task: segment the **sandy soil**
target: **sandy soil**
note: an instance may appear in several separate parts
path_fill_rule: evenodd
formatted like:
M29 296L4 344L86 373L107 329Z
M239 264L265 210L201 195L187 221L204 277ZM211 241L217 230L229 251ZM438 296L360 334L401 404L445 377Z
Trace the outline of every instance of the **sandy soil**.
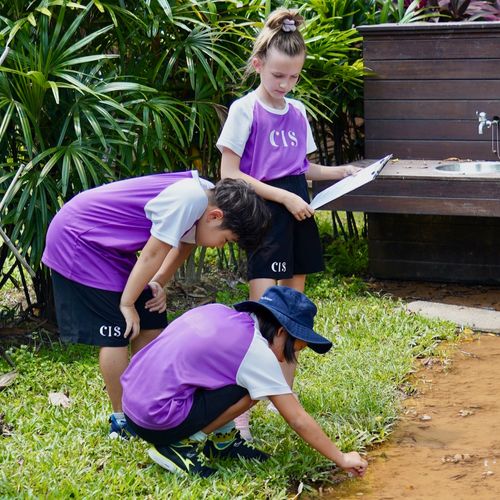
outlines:
M441 363L435 360L423 360L415 377L417 394L405 401L403 414L389 441L368 453L370 465L366 477L360 480L349 480L333 488L323 490L323 498L349 500L362 498L371 500L408 499L467 500L471 499L486 500L500 499L500 399L498 395L500 376L500 337L489 334L481 334L460 342L447 362ZM373 288L407 300L420 299L500 310L500 290L496 288L450 286L409 283L386 283L373 284Z

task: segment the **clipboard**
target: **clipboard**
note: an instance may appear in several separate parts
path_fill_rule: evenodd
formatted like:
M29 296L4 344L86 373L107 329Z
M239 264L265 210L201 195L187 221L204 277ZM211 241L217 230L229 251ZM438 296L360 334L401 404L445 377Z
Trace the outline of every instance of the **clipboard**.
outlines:
M393 155L391 154L364 168L355 175L351 175L337 182L331 186L317 194L310 203L310 206L315 210L336 199L366 184L376 178L387 163L391 159Z

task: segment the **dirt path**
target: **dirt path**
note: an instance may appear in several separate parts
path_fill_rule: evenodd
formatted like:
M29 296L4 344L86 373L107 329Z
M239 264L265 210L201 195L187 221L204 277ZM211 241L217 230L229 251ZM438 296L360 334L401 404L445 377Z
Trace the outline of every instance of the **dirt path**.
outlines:
M411 500L429 499L444 500L489 500L500 499L500 400L498 392L500 381L500 337L486 334L460 344L454 354L450 363L443 365L428 363L418 374L418 396L406 400L404 414L389 442L369 453L370 466L365 479L344 483L327 493L326 498L349 500L362 498L372 500L406 499Z

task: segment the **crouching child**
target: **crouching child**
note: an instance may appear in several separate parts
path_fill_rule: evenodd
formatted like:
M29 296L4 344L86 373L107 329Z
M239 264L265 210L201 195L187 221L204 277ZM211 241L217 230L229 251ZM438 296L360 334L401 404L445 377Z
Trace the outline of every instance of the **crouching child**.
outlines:
M123 409L129 426L141 437L153 445L149 452L150 457L158 464L171 472L196 474L205 477L212 475L216 470L204 464L202 454L209 458L239 458L265 461L269 456L243 439L234 425L234 419L248 409L259 400L268 398L295 432L311 446L343 469L357 476L363 476L368 464L357 452L342 453L332 442L294 396L281 371L280 361L294 361L296 353L308 346L320 354L326 353L332 346L331 342L312 329L317 307L303 294L285 286L272 286L256 301L248 301L237 304L233 308L220 304L210 304L190 310L174 321L154 340L134 356L121 378L123 390Z

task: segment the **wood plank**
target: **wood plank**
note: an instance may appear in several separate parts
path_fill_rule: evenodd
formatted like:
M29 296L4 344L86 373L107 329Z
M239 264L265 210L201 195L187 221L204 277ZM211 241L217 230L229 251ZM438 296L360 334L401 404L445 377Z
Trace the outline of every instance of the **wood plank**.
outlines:
M464 120L473 124L477 136L478 134L478 119L476 115L476 111L485 111L491 120L493 114L500 115L500 103L498 99L494 100L477 99L471 98L467 100L462 99L458 100L450 100L440 99L440 95L436 95L434 100L418 100L413 98L405 100L373 100L365 101L364 106L364 114L365 120L380 119L429 120ZM500 86L499 88L499 98L500 96ZM485 127L484 132L488 131Z
M365 128L366 137L373 141L378 140L455 140L480 141L487 149L490 145L490 141L489 134L478 135L478 126L476 121L450 120L401 119L373 119L366 123ZM386 111L390 114L390 109Z
M500 59L482 59L478 57L464 64L462 60L458 59L439 61L439 65L435 60L430 59L426 60L412 61L372 61L369 63L365 62L365 67L374 73L369 75L364 79L400 80L415 80L428 79L434 77L441 80L446 79L454 80L459 79L476 79L481 76L487 79L500 79ZM437 74L437 66L440 70Z
M430 79L414 81L402 80L389 80L385 81L374 79L365 80L364 91L364 97L365 101L381 99L388 100L406 100L410 97L414 100L434 100L438 95L440 99L450 100L469 99L473 98L478 104L481 100L496 101L495 107L490 109L483 109L490 114L500 114L498 101L500 85L500 79L477 79L459 80L438 80Z
M455 281L458 275L461 280L480 282L500 282L500 253L498 249L500 242L500 218L484 218L379 214L368 214L368 225L369 267L373 276L391 279L420 279L444 281Z
M370 259L369 266L369 272L373 277L381 279L391 279L433 281L451 283L489 284L500 285L500 266L494 266L482 265L471 263L459 266L454 263L449 264L418 261L419 262L413 262L379 259Z
M365 197L347 195L323 206L320 210L330 210L347 211L371 213L384 213L446 215L481 216L498 216L500 213L500 200L495 201L489 200L475 200L469 201L434 198L419 199L413 198L379 197Z
M500 200L500 178L480 179L474 179L473 176L427 178L412 177L410 172L407 177L403 172L399 177L386 177L383 172L378 178L344 196L357 196L362 197L373 196L377 197L384 196L391 197L430 198L434 197L441 198L469 200ZM314 182L314 193L318 192L333 184L331 181Z
M398 24L390 23L374 25L358 26L357 29L361 33L365 40L372 39L388 39L394 41L394 39L400 36L409 37L442 37L451 36L456 37L485 36L490 36L497 37L500 30L500 21L478 21L474 22L449 22L443 23L421 22L406 24Z
M444 241L460 247L467 246L483 248L489 252L495 254L500 265L500 218L486 217L429 216L387 214L368 214L369 240L417 242L421 244L440 244Z
M467 264L472 263L482 265L491 265L500 267L499 253L488 247L483 248L477 243L471 240L460 245L456 244L448 243L444 241L431 243L427 242L403 241L394 240L388 241L381 241L369 239L369 257L377 258L377 256L383 256L384 259L399 260L404 260L412 262L433 262L463 264Z
M451 37L446 35L430 38L426 35L418 37L398 37L396 44L394 39L365 39L363 46L363 58L368 67L372 61L383 60L409 60L428 59L431 53L433 59L442 60L457 58L464 60L477 58L479 52L482 58L498 59L500 52L500 36L493 36L483 37L479 35L472 38L467 35Z
M401 141L393 140L372 140L368 137L365 141L365 156L371 158L379 158L392 153L395 158L408 159L429 159L440 160L452 157L467 159L490 161L498 161L499 159L483 141L457 141L448 140L440 141L418 140L411 141L405 140Z

